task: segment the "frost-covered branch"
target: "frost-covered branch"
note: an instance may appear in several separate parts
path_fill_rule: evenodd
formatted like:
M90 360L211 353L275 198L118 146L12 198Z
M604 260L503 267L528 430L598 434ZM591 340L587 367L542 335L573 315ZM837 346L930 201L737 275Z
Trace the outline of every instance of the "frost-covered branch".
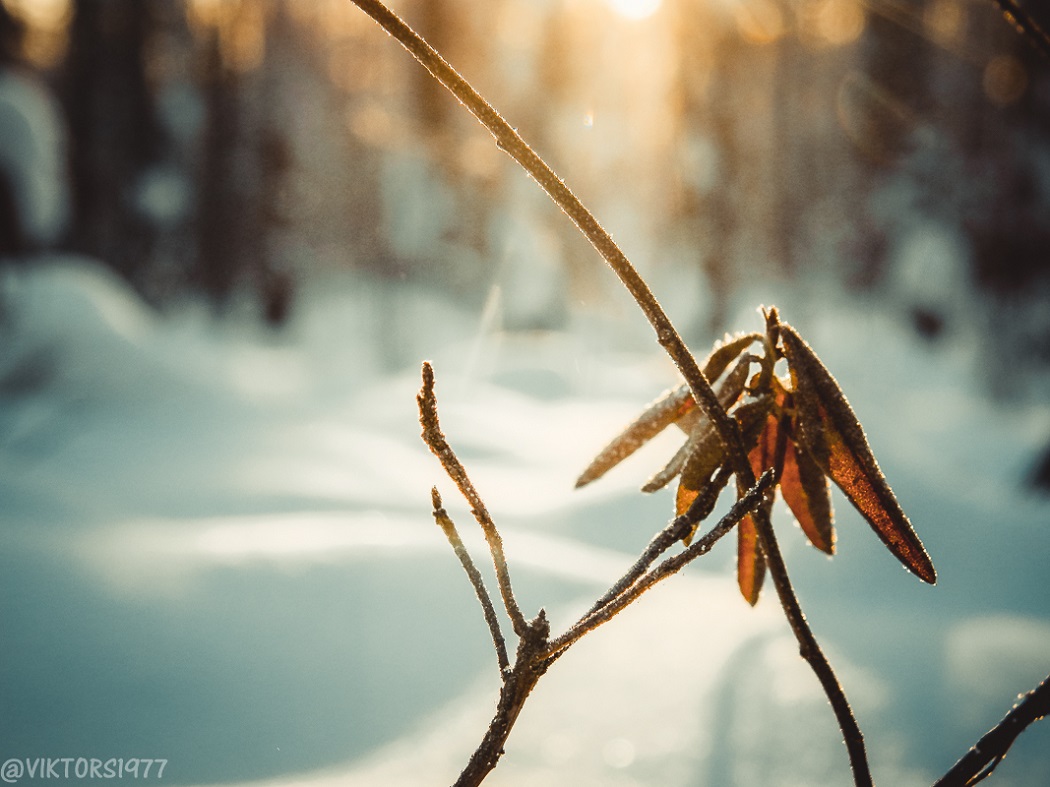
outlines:
M711 421L728 453L730 466L736 476L740 497L757 483L736 421L727 414L689 349L643 278L600 224L551 168L531 149L508 122L416 32L378 0L352 0L394 37L492 133L498 145L532 176L599 252L634 298L655 331L658 341L678 368L697 403ZM760 507L753 515L759 542L786 616L799 644L801 653L816 674L833 707L843 733L857 785L871 785L863 737L843 691L827 659L807 623L789 579L767 511ZM522 637L526 623L509 596L509 578L502 574L497 559L497 575L517 633ZM474 513L485 530L496 559L498 541L489 536L495 529L485 524L477 507ZM432 435L444 443L438 430ZM444 452L435 451L445 464Z
M939 780L935 783L934 787L970 787L982 781L991 774L1004 758L1016 739L1028 726L1050 714L1050 675L1025 696L999 723L987 733Z
M739 500L714 528L684 551L665 560L652 570L646 571L655 559L692 528L699 519L708 515L713 504L699 501L684 515L665 528L666 537L653 540L663 545L658 549L650 546L634 566L644 565L626 587L621 587L626 578L605 594L586 616L552 642L548 620L542 608L532 621L525 621L515 631L519 638L514 660L510 663L493 604L479 572L461 540L454 524L443 508L437 489L431 491L435 520L441 526L468 576L480 601L497 653L502 681L496 712L482 740L456 783L460 787L479 784L496 765L504 752L506 741L525 702L538 681L554 661L583 636L614 617L657 583L672 576L689 563L709 551L719 539L734 528L744 516L754 513L770 490L774 480L772 472L767 472L755 487ZM425 442L440 459L445 470L462 489L469 484L466 473L439 428L434 373L430 364L424 364L422 389L417 397ZM510 577L497 528L487 514L482 517L475 514L485 533L502 577L499 582L509 596ZM477 511L486 508L471 484L465 494ZM500 544L499 550L491 547L493 543Z
M655 568L647 572L643 570L627 587L614 594L610 592L563 635L551 642L549 650L552 660L563 654L567 648L583 636L612 618L659 582L672 576L694 560L710 551L716 542L738 525L741 519L755 512L774 484L774 473L768 470L758 481L756 485L737 501L731 509L714 528L681 552L666 559ZM678 518L655 539L643 555L643 559L649 555L655 543L662 543L664 534L671 535L688 531L694 523L688 522L686 514ZM623 585L622 581L614 586L613 590Z
M1050 37L1028 12L1015 0L990 0L1003 14L1007 22L1011 24L1044 57L1050 58Z
M435 486L432 490L433 514L436 522L441 527L468 577L482 606L485 620L490 630L496 652L501 675L510 667L505 641L491 597L488 592L481 575L460 537L455 525L443 507L439 492Z
M484 503L470 480L466 470L447 442L440 428L437 413L433 370L429 362L422 364L423 386L417 397L423 440L439 460L449 476L455 483L470 506L472 513L482 530L490 550L501 595L515 632L519 637L524 636L528 624L515 599L501 537Z

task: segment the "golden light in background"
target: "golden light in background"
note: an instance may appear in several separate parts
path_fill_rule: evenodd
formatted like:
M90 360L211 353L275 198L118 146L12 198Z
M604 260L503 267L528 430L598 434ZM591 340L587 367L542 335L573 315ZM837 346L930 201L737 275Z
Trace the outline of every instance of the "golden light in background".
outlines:
M261 63L265 50L267 16L273 6L254 0L188 0L187 15L192 27L199 33L211 28L218 30L224 60L235 69L242 71L253 69Z
M942 44L952 43L962 38L966 21L965 11L956 0L935 0L925 8L923 15L923 23L926 30L933 40Z
M608 0L609 4L618 14L627 19L636 20L644 19L652 15L658 11L662 3L662 0Z
M399 137L399 126L396 120L380 103L374 101L349 111L346 118L349 129L356 137L369 146L379 149L388 148L395 144Z
M211 27L216 27L220 25L225 4L224 0L187 0L187 16L191 25L196 29Z
M761 44L771 43L784 34L786 25L780 6L771 0L745 0L734 5L734 16L739 32L744 39L752 43Z
M812 31L822 42L832 46L841 46L855 41L862 33L865 23L864 10L856 0L816 0L810 5Z
M44 68L50 67L59 61L64 53L66 42L66 33L72 12L72 0L3 0L3 3L11 13L26 24L25 55L30 61Z
M985 94L992 103L1002 107L1015 103L1024 93L1028 84L1028 77L1025 69L1018 59L1010 55L999 55L992 58L987 64L984 70L982 83Z

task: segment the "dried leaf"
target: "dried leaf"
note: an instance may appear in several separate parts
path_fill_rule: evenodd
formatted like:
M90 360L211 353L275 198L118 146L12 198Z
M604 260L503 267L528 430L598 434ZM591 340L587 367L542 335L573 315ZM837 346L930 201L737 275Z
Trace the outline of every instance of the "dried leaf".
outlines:
M736 358L749 346L754 342L763 339L762 333L749 333L733 336L727 335L718 346L716 346L704 361L703 370L704 376L711 382L716 381Z
M750 514L743 518L737 526L738 534L738 565L737 570L738 586L743 596L748 603L753 606L757 603L765 574L765 559L758 545L757 529Z
M675 512L677 517L685 513L704 487L711 481L711 477L722 463L724 455L724 449L719 438L712 428L708 427L704 438L697 445L686 461L681 471L681 478L676 494Z
M658 473L643 487L643 491L654 491L666 485L676 475L679 469L682 473L688 460L698 449L709 453L718 449L718 457L721 457L721 441L705 414L698 411L689 415L695 415L687 442L662 471ZM746 356L739 359L735 365L716 386L715 393L722 408L728 410L738 401L746 385L751 362L751 356ZM679 453L685 452L684 461L680 460ZM686 419L681 419L677 423L681 426ZM699 470L706 468L706 464L699 466ZM720 458L714 467L721 463Z
M581 487L599 478L634 452L695 406L693 399L687 387L683 385L665 392L647 407L640 417L633 422L601 451L576 481L576 488Z
M790 326L780 323L780 333L794 384L797 410L798 442L810 455L816 463L842 490L895 556L921 579L932 584L936 581L935 569L926 551L896 499L877 464L858 421L837 383L812 350Z
M724 456L724 450L720 440L713 430L710 444L703 444L687 461L682 470L682 475L676 495L676 515L680 515L686 511L694 500L710 481L712 475L722 463ZM758 438L765 419L772 405L772 400L769 396L740 404L733 413L738 422L745 445L753 445Z
M684 444L676 452L668 463L642 486L641 491L647 493L652 493L664 487L676 476L681 472L687 461L700 447L704 440L716 439L710 426L700 421Z
M780 429L779 411L771 408L764 421L762 427L748 456L751 466L756 478L770 468L780 471L776 466L777 445Z
M738 358L745 349L754 342L763 338L761 334L751 333L732 337L727 334L722 343L715 347L705 360L703 366L703 375L713 386L733 361ZM699 409L690 409L675 423L687 434L691 434L697 423L705 416ZM746 369L751 364L747 363L742 373L739 364L726 376L725 384L732 380L731 386L739 383L740 389L731 400L735 402L746 383ZM724 409L732 404L722 401L722 387L715 386ZM695 402L690 396L690 401L695 408ZM737 374L742 374L742 378L736 378Z
M809 540L815 547L829 554L835 554L835 538L829 486L825 474L806 451L797 449L789 440L785 450L784 461L779 486L782 496Z

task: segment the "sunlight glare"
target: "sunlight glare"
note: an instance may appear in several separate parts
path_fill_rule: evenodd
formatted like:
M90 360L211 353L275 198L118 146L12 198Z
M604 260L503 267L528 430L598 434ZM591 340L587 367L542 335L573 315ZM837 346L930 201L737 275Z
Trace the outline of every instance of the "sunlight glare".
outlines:
M855 41L863 31L866 22L864 10L856 0L818 0L812 7L814 32L827 44L834 46L841 46Z
M741 35L749 42L757 44L766 44L775 41L785 32L785 22L779 6L770 0L756 0L745 4L739 4L735 6L735 12L736 22Z
M70 0L4 0L4 4L13 14L26 21L29 25L52 30L63 25L70 16L72 4Z
M26 26L26 34L23 44L25 56L33 63L43 68L48 68L55 65L63 55L66 42L66 32L72 13L72 0L2 0L9 12L23 22Z
M647 18L653 15L661 6L663 0L607 0L612 8L620 15L631 20L639 20Z

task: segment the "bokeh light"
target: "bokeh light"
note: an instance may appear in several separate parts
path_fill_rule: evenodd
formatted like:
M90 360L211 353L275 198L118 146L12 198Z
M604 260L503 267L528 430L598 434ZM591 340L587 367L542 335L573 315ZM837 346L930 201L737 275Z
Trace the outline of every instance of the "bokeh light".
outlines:
M615 11L622 16L628 19L637 20L644 19L651 16L657 12L662 4L662 0L609 0L610 4Z

